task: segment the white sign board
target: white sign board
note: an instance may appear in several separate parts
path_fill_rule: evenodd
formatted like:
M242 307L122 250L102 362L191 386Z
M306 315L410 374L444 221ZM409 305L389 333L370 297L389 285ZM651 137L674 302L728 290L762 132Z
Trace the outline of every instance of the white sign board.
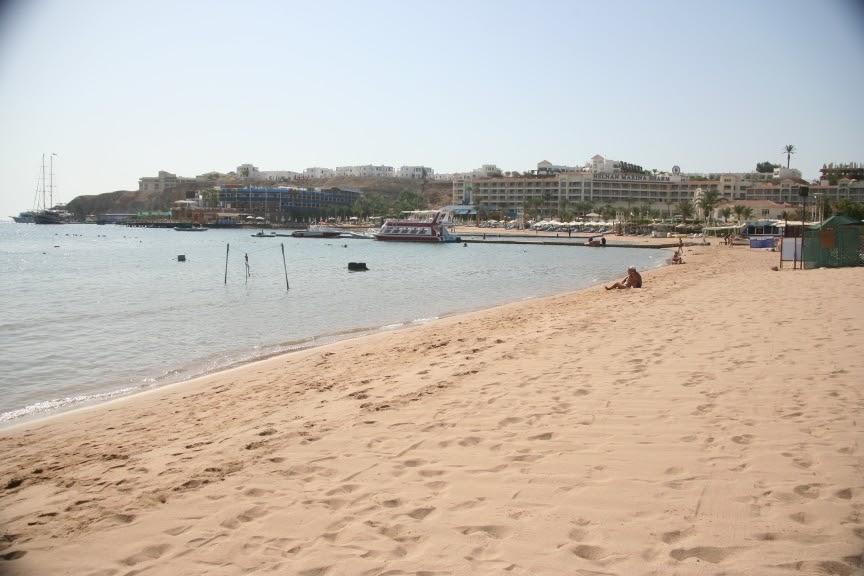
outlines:
M781 261L802 261L801 244L802 238L782 238Z

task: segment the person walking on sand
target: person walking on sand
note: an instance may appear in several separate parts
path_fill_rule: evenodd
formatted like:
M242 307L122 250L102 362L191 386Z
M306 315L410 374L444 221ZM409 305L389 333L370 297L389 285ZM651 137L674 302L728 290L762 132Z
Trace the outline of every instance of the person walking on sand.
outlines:
M631 266L628 269L627 276L619 282L617 282L610 286L605 287L606 290L618 289L641 288L642 284L642 277L637 271L635 267Z

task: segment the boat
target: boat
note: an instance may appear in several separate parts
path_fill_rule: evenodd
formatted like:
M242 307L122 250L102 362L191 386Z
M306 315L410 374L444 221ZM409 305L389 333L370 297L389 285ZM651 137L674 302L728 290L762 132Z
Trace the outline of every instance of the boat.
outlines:
M341 237L343 231L321 226L311 226L305 230L297 230L291 233L291 237L302 238L336 238Z
M60 207L55 207L55 208L38 211L34 214L34 224L64 224L70 222L72 218L72 214Z
M206 231L210 228L205 227L201 225L193 225L185 224L187 225L180 224L182 225L175 226L174 229L175 231L188 232L201 232Z
M446 212L438 210L408 211L408 218L392 219L387 219L383 224L379 232L373 235L376 240L387 241L420 242L438 243L447 242L459 242L460 238L453 235L449 232Z
M11 216L15 223L34 223L35 216L36 212L32 210L28 211L23 211L17 216Z
M251 237L272 238L277 236L276 233L272 232L266 232L266 233L262 230L255 234L252 234Z
M38 224L62 224L71 222L73 215L66 210L62 204L54 205L53 200L54 185L53 184L53 158L57 155L53 153L50 155L49 184L46 186L45 156L44 152L42 156L40 186L37 190L37 209L32 212L33 223ZM49 196L49 201L46 203L46 192Z

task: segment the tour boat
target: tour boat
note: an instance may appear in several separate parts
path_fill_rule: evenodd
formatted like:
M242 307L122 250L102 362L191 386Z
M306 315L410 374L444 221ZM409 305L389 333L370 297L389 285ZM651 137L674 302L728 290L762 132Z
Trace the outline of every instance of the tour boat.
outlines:
M388 241L425 242L437 243L444 242L457 242L461 240L449 232L445 212L436 210L418 211L410 212L409 218L399 219L389 219L385 221L378 233L374 234L375 240Z

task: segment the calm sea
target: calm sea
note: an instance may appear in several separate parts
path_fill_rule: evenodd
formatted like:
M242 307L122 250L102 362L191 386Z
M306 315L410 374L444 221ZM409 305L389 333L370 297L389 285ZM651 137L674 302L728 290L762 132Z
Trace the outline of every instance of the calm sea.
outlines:
M571 291L624 275L627 264L643 269L660 266L668 256L666 251L610 248L602 250L547 246L386 243L359 239L252 238L250 230L211 230L199 233L182 233L169 229L144 229L89 225L40 226L0 223L0 425L185 379L278 352L302 348L361 333L419 323L445 315L527 298ZM348 261L367 262L369 272L348 273ZM284 244L290 290L286 290L280 243ZM230 244L227 286L224 282L226 244ZM244 257L247 253L251 275L247 279Z

